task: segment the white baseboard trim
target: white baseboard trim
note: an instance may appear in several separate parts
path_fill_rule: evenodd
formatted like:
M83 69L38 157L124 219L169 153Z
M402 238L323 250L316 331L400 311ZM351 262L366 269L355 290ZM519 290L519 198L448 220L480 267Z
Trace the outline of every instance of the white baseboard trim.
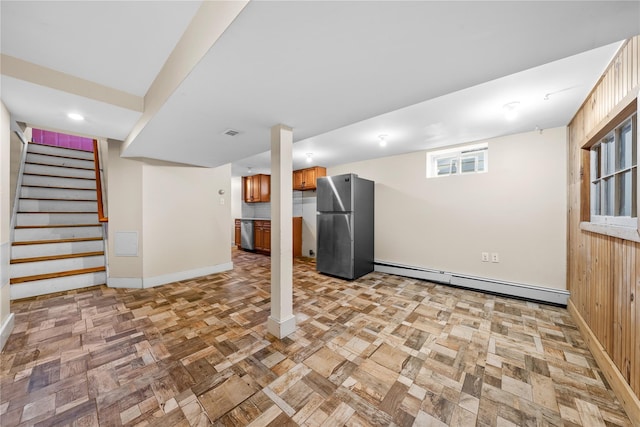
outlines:
M280 339L284 338L291 334L295 332L296 328L296 320L295 316L291 316L290 318L283 320L276 319L271 316L269 316L267 320L267 329L269 333Z
M221 264L195 269L148 278L117 278L109 277L107 283L109 287L118 288L128 288L145 289L163 285L179 281L186 280L218 273L225 271L232 270L234 265L232 262Z
M143 282L142 278L121 278L107 277L107 286L113 288L122 288L143 289Z
M375 262L375 271L391 274L419 279L496 294L522 299L542 302L557 305L566 306L568 302L570 293L565 290L550 288L510 282L487 278L475 277L449 272L426 269L419 267L409 266L377 260Z
M14 313L10 313L2 324L0 328L0 351L3 349L11 334L13 330L14 326L15 317Z

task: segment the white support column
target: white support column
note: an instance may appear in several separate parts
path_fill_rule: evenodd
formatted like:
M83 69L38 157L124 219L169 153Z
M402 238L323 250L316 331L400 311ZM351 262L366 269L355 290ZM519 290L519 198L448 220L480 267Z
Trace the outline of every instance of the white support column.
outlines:
M292 129L283 125L276 125L271 128L271 313L267 322L267 330L276 337L283 338L294 332L296 328L296 322L293 313L293 292L292 205L292 148L293 138Z

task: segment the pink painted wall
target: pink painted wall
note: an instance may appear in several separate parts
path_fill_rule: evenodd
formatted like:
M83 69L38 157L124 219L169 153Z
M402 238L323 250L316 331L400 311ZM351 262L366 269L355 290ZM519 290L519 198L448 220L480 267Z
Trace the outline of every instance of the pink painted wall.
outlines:
M32 129L32 143L69 148L93 152L93 139L87 138L59 133L37 129Z

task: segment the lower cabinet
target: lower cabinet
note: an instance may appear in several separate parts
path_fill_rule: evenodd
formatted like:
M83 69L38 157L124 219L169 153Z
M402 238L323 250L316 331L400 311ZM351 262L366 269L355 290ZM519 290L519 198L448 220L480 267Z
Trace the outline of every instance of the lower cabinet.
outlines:
M235 227L234 232L235 230L234 237L234 242L237 248L241 248L241 220L239 219L235 219Z
M266 254L270 254L271 250L271 220L254 220L254 235L255 251ZM293 217L293 227L292 232L293 236L293 256L298 257L302 256L302 217Z
M271 247L271 222L264 220L254 220L254 238L255 250L261 252L270 253Z

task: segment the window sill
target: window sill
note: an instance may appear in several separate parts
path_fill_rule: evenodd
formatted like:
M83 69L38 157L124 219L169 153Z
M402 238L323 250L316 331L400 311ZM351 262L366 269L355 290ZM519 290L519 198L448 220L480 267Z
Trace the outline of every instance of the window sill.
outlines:
M602 234L622 239L636 242L640 242L640 234L637 228L616 226L604 224L600 224L589 222L580 222L580 229L582 230Z

